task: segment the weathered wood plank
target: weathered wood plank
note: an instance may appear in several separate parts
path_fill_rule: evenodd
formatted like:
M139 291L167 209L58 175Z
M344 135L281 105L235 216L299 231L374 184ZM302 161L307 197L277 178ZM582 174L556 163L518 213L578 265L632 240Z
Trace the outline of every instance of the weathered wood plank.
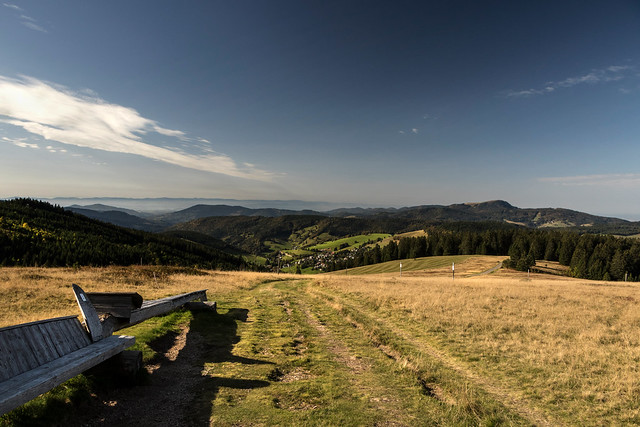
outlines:
M34 358L37 364L36 366L39 366L48 362L53 359L47 357L46 346L39 335L36 335L37 327L33 326L34 327L21 328L22 334L29 351Z
M65 316L60 317L41 320L25 323L14 325L7 326L0 328L0 335L4 331L18 328L27 327L33 325L40 325L52 322L56 322L65 319L70 319L77 318L77 315L71 315Z
M49 323L43 325L47 334L50 336L56 348L62 356L66 355L72 351L67 339L65 337L65 333L59 322Z
M89 344L90 342L75 316L71 316L40 322L33 322L3 329L0 333L0 341L2 350L0 354L2 376L3 380L35 368L60 356L76 350Z
M140 308L143 303L143 297L137 293L133 292L126 293L124 292L93 292L89 293L85 293L98 313L103 314L109 314L116 317L125 318L129 318L132 310Z
M48 363L7 380L0 384L0 414L3 414L49 390L55 386L75 376L113 356L135 343L135 338L128 336L112 336L80 349Z
M86 346L92 343L92 341L85 328L77 320L71 323L70 327L79 345L82 347Z
M35 367L30 361L25 358L16 356L25 351L24 344L19 333L20 329L13 329L9 330L4 334L6 339L14 361L17 366L17 370L12 375L16 375L27 371L33 367Z
M43 344L43 348L45 348L53 355L52 360L56 358L64 355L60 349L56 347L53 337L49 333L44 325L45 324L39 324L35 326L38 328L39 335Z
M67 320L62 323L63 330L65 331L65 338L67 338L73 351L74 351L89 344L85 340L84 342L83 336L87 336L87 332L80 329L78 329L78 320Z
M104 337L102 326L97 313L86 294L78 285L73 284L72 287L77 302L82 314L83 318L91 337L92 341L98 341Z
M155 316L167 313L172 310L184 304L189 301L193 301L197 299L206 300L206 289L155 300L143 302L142 307L139 309L132 311L129 323L131 325L138 323Z
M11 377L20 370L11 351L11 347L10 343L4 336L4 334L0 334L0 381Z
M20 340L20 347L23 353L23 358L28 365L30 370L34 368L41 365L35 353L34 352L34 348L30 342L30 336L29 332L31 328L22 328L13 330L16 335L16 339ZM37 346L37 342L33 344Z

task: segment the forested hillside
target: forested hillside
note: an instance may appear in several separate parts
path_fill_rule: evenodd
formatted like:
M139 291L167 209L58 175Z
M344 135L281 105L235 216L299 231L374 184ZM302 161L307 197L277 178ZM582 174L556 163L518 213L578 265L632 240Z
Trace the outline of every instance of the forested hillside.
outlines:
M318 243L348 236L371 233L389 233L393 234L423 228L425 222L408 219L378 218L343 218L309 215L289 215L273 218L254 216L209 217L195 220L176 225L169 230L196 231L223 240L227 243L254 254L260 254L270 251L267 241L287 242L297 245L303 245L311 242Z
M0 265L9 266L62 266L85 265L95 266L145 264L196 266L204 268L237 269L246 266L241 258L214 248L182 239L128 229L90 219L47 203L29 199L17 199L8 201L0 201Z
M452 255L510 255L506 266L525 271L535 266L537 260L557 261L562 265L569 267L569 274L575 277L598 280L640 280L640 240L603 235L583 234L567 231L533 230L520 227L516 228L500 227L498 222L493 230L488 222L480 228L478 223L452 223L435 227L429 227L426 236L401 238L397 241L392 241L384 247L363 248L347 256L335 255L326 264L328 270L342 269L388 261L429 256Z

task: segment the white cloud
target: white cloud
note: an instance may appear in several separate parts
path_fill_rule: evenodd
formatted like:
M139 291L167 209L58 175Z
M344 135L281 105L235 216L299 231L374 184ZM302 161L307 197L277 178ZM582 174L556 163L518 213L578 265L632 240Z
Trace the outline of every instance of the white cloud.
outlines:
M3 3L3 4L5 7L13 9L19 11L23 11L23 9L16 5L11 3Z
M575 176L553 177L548 177L538 178L539 182L549 183L566 186L595 186L618 187L623 187L636 186L640 185L640 173L628 173L624 174L605 174L585 175Z
M417 128L413 128L412 130L411 128L412 133L417 134L419 133L419 130Z
M33 30L45 33L48 33L48 31L34 22L32 21L22 21L22 24L26 27Z
M148 136L152 132L171 139L190 140L184 132L161 127L157 122L143 117L134 109L110 103L96 97L88 97L34 78L26 77L19 79L12 79L0 76L0 121L16 126L45 139L85 148L137 155L191 169L262 181L268 181L275 177L273 173L244 165L240 166L229 156L211 151L205 154L197 155L169 148L158 147L144 141L140 135Z
M40 25L38 24L37 20L32 17L25 14L21 14L20 17L21 21L19 22L26 27L30 29L44 33L48 33L48 31ZM10 3L2 3L6 7L12 9L18 12L25 12L25 10L18 6L14 4Z
M27 148L38 149L40 148L37 144L33 143L29 143L26 138L15 138L1 137L2 141L4 141L22 148Z
M522 90L508 90L502 94L507 97L529 97L551 93L560 88L569 88L577 85L586 84L594 84L604 82L608 82L621 80L625 78L625 71L633 70L632 66L618 66L614 65L603 69L596 69L586 74L579 76L570 77L563 80L547 82L540 88L533 88Z

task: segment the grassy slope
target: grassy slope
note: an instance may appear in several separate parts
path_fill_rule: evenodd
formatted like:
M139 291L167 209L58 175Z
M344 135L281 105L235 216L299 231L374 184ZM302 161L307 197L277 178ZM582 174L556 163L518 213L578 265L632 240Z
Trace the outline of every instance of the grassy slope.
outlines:
M580 425L640 423L637 371L640 313L637 284L592 282L555 277L500 272L490 276L463 278L464 274L494 266L496 259L486 258L481 266L474 258L460 263L461 276L453 284L447 275L422 277L380 275L295 277L248 273L219 273L197 276L178 271L139 269L0 269L0 297L5 304L0 314L0 325L14 322L25 313L24 321L76 312L67 283L79 283L87 290L114 290L135 289L147 299L207 287L211 299L219 300L219 316L186 313L140 325L135 331L141 345L157 340L186 322L203 343L197 358L178 361L194 363L203 371L182 423L226 425L251 424L361 425L384 424L415 425L575 424ZM119 398L117 389L91 397L93 385L78 377L64 390L84 390L91 408ZM82 411L62 398L55 406L59 415L79 416ZM34 422L25 415L13 414L5 420ZM24 295L32 295L27 305Z
M315 245L308 248L308 249L313 250L326 250L324 249L337 250L341 245L345 244L349 246L344 249L354 249L359 247L371 241L375 241L379 239L383 239L390 236L389 234L377 233L368 234L353 236L345 238L335 240L321 244Z
M402 271L406 272L446 267L447 266L451 267L453 263L461 263L472 257L472 255L457 255L453 256L425 257L421 258L398 260L381 263L354 268L348 270L348 274L353 275L368 274L399 273L400 263L402 263ZM340 272L332 272L331 274L335 274Z

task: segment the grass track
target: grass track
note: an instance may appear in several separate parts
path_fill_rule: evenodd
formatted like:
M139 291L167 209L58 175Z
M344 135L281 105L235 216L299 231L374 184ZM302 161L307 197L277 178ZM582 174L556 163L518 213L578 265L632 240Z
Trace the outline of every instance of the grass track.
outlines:
M248 310L247 321L238 325L239 340L232 352L239 361L205 364L205 371L210 378L231 377L245 381L269 381L269 386L251 388L221 388L214 400L210 421L216 425L233 425L248 422L271 425L425 425L528 424L524 419L445 366L438 366L438 374L425 372L410 357L416 350L409 347L396 350L392 357L382 344L367 333L340 309L340 302L329 299L306 281L267 282L257 287L252 294L237 301Z
M462 361L442 350L429 335L424 333L422 326L408 320L405 316L358 301L343 294L315 289L318 298L332 301L331 305L371 338L385 354L405 365L432 394L436 398L450 405L458 411L470 410L473 415L477 415L476 411L487 413L495 411L497 416L493 421L500 423L508 421L499 417L506 408L518 416L508 420L509 424L523 422L535 425L553 425L548 416L514 390L510 390L475 372ZM484 421L477 417L473 423ZM474 389L469 389L472 383Z

